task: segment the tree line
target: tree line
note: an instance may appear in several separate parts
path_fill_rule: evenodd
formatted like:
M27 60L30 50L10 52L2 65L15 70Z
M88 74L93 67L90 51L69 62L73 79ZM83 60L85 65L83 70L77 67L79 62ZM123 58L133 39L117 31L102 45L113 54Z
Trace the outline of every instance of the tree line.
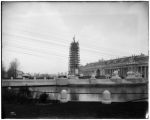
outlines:
M10 79L12 76L14 79L18 77L18 72L23 72L18 70L20 69L18 69L20 64L18 60L16 58L10 62L8 70L7 71L5 65L4 67L4 62L2 61L1 73L1 77L4 79ZM27 77L30 79L34 79L35 76L37 79L44 79L45 76L47 79L52 79L56 76L54 75L48 74L34 73L35 74L28 73L29 76ZM23 76L23 73L22 74Z
M2 62L1 75L2 78L11 78L9 77L17 78L17 73L19 65L19 62L16 58L10 62L8 70L7 71L4 65L3 60Z

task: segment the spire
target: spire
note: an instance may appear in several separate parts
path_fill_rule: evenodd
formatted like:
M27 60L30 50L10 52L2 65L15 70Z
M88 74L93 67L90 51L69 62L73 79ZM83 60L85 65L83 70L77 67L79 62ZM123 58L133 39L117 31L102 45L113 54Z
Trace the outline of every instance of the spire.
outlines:
M73 40L75 43L75 36L74 34Z

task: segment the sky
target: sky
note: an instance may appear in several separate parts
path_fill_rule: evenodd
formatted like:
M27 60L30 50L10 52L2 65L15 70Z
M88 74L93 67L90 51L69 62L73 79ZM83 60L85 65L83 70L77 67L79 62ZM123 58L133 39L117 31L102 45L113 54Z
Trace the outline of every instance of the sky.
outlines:
M80 52L80 64L83 65L88 64L86 63L96 62L101 59L105 60L118 58L127 56L144 54L148 55L148 2L3 2L2 5L2 61L6 69L7 70L11 61L13 61L16 57L19 62L19 70L24 72L37 73L46 73L53 74L63 72L68 72L69 58L69 52L70 44L73 40L75 34L75 40L79 42Z

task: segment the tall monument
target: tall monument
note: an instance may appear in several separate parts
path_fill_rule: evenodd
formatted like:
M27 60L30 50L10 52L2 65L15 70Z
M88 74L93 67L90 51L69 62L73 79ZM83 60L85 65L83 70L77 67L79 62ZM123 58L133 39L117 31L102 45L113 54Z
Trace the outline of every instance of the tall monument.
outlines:
M73 41L70 46L69 61L69 75L79 75L79 43L75 41L75 35L73 38Z

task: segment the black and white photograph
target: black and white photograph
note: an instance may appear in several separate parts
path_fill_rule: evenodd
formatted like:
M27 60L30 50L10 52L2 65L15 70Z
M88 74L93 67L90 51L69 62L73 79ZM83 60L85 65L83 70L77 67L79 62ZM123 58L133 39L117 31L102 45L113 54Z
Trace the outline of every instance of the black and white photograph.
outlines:
M149 100L148 96L149 60L149 1L64 1L1 1L1 118L4 119L149 119L149 111L148 104Z

